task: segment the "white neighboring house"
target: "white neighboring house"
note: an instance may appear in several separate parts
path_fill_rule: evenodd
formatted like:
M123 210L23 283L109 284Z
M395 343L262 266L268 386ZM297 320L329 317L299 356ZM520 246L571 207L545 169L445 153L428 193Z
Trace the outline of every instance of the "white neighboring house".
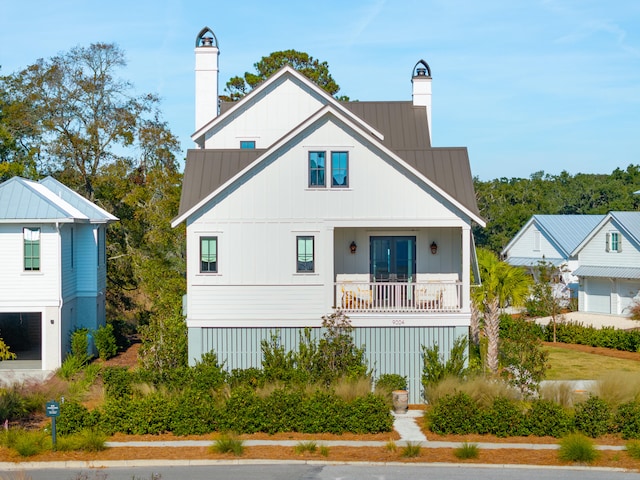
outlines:
M218 113L218 43L212 31L206 27L196 37L196 130L192 137L198 148L188 151L179 214L171 224L187 223L187 295L184 303L187 318L189 358L192 365L204 353L214 350L227 369L261 366L260 342L276 334L286 349L295 349L306 326L316 338L320 335L321 317L342 308L352 321L356 345L365 345L367 358L376 376L389 372L408 377L411 402L421 401L422 346L437 343L447 357L455 338L467 335L470 319L470 275L475 253L471 231L472 222L485 226L477 208L466 148L433 148L430 139L431 71L422 59L413 69L413 101L371 102L339 102L291 67L282 68L236 104L223 104Z
M609 212L576 248L573 253L578 259L580 266L574 273L580 277L579 300L579 311L620 315L629 315L629 307L640 290L640 212Z
M502 251L502 258L511 265L526 268L531 274L535 274L535 268L542 262L546 262L558 268L561 273L558 277L558 285L566 288L559 288L557 292L559 296L569 296L571 290L573 297L577 296L578 286L578 278L574 273L579 265L578 257L573 253L576 248L599 223L606 216L602 215L533 215L518 232Z
M70 349L70 333L75 329L84 327L94 330L105 323L106 256L105 241L107 224L118 219L51 177L35 182L18 177L14 177L0 184L0 281L0 335L16 355L18 362L3 362L3 368L21 365L20 360L38 360L41 370L53 370L59 367ZM32 361L27 368L33 368Z

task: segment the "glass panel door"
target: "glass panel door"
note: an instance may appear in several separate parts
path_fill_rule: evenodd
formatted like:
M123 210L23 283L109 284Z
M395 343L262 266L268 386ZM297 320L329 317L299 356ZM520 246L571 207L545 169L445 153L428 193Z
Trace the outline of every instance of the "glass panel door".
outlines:
M372 236L370 239L370 273L375 281L399 281L401 282L412 281L415 274L416 263L415 259L416 255L416 243L415 236Z

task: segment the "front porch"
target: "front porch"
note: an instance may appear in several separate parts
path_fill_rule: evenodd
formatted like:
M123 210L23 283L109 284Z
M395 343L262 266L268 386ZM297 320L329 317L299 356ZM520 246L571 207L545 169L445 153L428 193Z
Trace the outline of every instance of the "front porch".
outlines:
M458 312L462 311L462 285L456 273L445 274L417 274L415 283L410 277L407 281L369 281L369 274L357 274L351 275L339 274L335 283L335 307L340 308L347 313L423 313Z

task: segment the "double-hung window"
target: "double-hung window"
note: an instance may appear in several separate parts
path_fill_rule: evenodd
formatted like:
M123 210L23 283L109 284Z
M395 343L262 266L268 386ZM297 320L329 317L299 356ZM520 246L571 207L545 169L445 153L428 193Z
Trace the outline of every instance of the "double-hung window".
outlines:
M345 188L349 186L348 181L348 152L342 151L331 152L331 173L332 187L336 188Z
M217 258L217 246L218 237L200 237L200 273L218 273Z
M23 232L24 258L24 271L40 271L40 228L36 228L24 227Z
M326 152L322 151L310 151L308 160L309 164L309 187L325 187L326 161Z
M296 256L297 254L296 271L299 273L310 273L314 272L314 236L296 236L297 244L297 249Z

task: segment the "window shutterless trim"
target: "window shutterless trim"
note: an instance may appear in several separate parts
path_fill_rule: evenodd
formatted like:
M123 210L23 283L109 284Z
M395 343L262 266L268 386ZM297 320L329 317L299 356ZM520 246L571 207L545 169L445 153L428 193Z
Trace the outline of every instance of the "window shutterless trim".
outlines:
M348 151L331 151L331 188L349 188L349 155Z
M326 151L308 151L308 184L309 188L322 188L326 187L326 172L327 168L326 159Z
M217 257L218 253L218 236L199 236L200 251L199 260L200 264L199 271L201 273L217 273L218 271Z
M315 236L304 235L302 236L296 236L296 273L315 273Z

